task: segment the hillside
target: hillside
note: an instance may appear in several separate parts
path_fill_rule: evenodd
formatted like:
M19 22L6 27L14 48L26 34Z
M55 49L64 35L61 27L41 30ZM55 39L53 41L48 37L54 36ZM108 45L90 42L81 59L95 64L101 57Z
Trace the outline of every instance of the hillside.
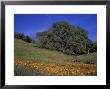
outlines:
M36 44L30 43L25 42L21 40L15 38L14 43L14 64L15 62L14 72L16 76L26 76L43 75L67 75L77 75L75 76L82 75L96 75L96 53L92 53L88 55L72 56L64 54L60 52L47 50L47 49L38 48L37 49Z

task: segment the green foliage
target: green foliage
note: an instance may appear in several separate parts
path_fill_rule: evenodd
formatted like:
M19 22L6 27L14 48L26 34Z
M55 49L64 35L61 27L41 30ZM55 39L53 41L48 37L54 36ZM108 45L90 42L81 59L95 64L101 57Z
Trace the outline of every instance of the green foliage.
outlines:
M76 27L71 25L67 22L63 21L59 22L57 22L53 24L53 25L48 31L40 32L37 33L38 41L38 47L45 48L52 50L55 50L63 52L67 54L73 55L82 54L83 54L96 51L96 47L97 48L95 43L92 42L88 37L88 32L85 30L79 27Z
M89 39L86 45L86 47L89 55L89 52L96 52L97 50L97 43L90 40Z
M24 34L17 32L15 32L14 35L14 37L25 41L29 43L32 43L33 41L29 36L25 36Z

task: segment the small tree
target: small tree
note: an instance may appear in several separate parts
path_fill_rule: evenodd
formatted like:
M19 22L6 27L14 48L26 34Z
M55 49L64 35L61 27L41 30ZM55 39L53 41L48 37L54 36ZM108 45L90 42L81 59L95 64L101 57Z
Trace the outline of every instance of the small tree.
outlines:
M32 43L32 39L28 36L26 36L26 42L31 43Z
M33 40L30 38L32 37L26 36L22 33L16 32L14 33L14 37L25 41L29 43L32 43Z
M94 42L90 40L88 40L86 45L87 53L89 54L91 52L95 52L97 50L97 46L96 42Z

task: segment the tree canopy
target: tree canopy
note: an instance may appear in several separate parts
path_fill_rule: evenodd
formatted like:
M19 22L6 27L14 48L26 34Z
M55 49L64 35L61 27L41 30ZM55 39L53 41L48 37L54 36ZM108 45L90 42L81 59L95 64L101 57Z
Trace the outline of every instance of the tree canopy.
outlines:
M87 53L96 51L97 47L96 42L91 41L88 37L88 32L80 27L76 26L77 27L73 26L67 22L65 21L59 21L61 22L57 22L53 24L51 28L46 31L42 32L37 32L38 42L37 46L43 48L49 49L51 50L55 50L63 52L67 54L76 55L81 54L85 54Z

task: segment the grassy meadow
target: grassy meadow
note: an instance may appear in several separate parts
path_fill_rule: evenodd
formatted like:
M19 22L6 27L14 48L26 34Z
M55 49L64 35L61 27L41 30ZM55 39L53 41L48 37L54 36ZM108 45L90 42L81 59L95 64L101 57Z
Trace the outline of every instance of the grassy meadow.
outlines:
M17 76L96 76L97 74L97 54L96 52L88 54L81 55L77 56L73 56L62 53L61 52L53 51L41 48L37 48L35 43L28 43L22 40L15 38L14 41L14 75Z

